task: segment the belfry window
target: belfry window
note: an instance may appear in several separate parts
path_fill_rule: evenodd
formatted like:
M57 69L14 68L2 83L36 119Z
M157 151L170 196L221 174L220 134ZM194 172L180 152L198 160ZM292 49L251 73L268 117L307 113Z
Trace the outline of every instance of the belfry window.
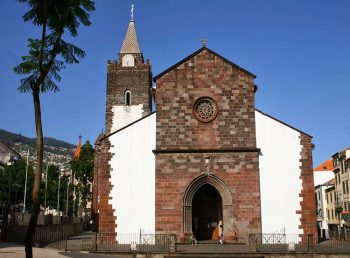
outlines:
M131 104L131 91L129 90L128 89L125 93L125 106L130 106Z

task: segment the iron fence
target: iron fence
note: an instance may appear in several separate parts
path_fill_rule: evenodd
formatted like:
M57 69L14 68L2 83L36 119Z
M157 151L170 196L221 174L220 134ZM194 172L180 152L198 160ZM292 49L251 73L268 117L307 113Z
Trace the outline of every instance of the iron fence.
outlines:
M249 234L249 248L251 252L270 253L291 253L295 252L302 253L350 253L350 241L342 240L335 240L331 239L318 243L316 237L311 234Z
M67 235L63 233L57 232L51 232L46 230L42 228L36 228L35 232L34 241L35 242L41 247L48 246L61 251L67 251Z
M168 234L147 234L141 233L137 234L119 233L101 233L101 232L97 234L95 243L92 243L92 250L99 251L110 251L119 253L127 252L150 253L165 253L170 252L175 250L176 242L176 236Z

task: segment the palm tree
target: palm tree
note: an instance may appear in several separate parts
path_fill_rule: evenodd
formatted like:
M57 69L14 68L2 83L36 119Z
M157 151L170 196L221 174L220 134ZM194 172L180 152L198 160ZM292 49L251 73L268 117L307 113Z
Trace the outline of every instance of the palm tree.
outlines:
M36 26L40 26L42 29L41 39L28 39L28 45L29 51L28 55L22 57L22 62L14 70L17 74L28 75L28 77L21 79L21 83L18 89L21 92L31 92L33 97L35 122L37 141L37 152L36 171L33 192L33 205L31 217L25 240L25 249L27 258L32 258L32 243L38 216L40 211L40 185L42 173L43 157L43 136L41 116L40 94L49 91L57 92L59 89L55 82L61 79L59 74L60 70L64 68L65 63L71 64L80 62L77 59L85 57L85 52L79 48L71 44L64 41L62 37L66 29L75 38L78 34L78 28L80 24L87 26L91 24L89 12L95 10L95 5L93 1L89 0L17 0L22 3L27 3L30 9L23 16L24 21L30 21Z

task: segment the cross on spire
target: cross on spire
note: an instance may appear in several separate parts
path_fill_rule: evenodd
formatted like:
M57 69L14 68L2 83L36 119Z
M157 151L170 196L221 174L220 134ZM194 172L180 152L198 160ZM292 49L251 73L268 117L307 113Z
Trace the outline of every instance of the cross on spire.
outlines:
M204 35L201 40L202 46L202 47L206 47L207 39Z
M131 21L134 21L134 9L135 5L133 4L131 4Z

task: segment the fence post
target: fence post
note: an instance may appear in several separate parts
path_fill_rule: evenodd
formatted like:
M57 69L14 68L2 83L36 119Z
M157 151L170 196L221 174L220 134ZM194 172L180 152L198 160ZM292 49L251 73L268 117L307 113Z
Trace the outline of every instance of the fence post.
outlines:
M170 236L170 252L176 252L176 250L177 236L173 234Z
M65 236L65 252L67 252L68 236L67 234L63 235Z
M312 234L308 234L307 237L308 241L307 242L308 246L307 251L309 252L313 252L314 250L314 235Z
M256 238L258 235L253 234L249 234L249 251L252 252L256 252Z
M92 238L92 242L91 251L97 251L97 232L93 232Z

